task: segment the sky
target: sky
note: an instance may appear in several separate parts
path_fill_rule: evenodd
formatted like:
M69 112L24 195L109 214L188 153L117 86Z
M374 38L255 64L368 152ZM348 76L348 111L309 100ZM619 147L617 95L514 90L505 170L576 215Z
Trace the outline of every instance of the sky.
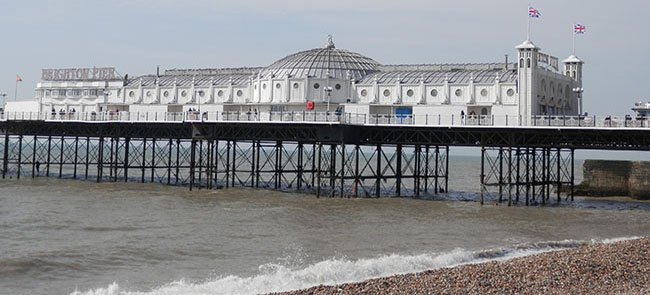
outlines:
M545 52L563 59L572 53L572 24L578 22L587 27L587 34L577 37L576 53L584 62L584 109L591 115L629 115L634 102L650 100L646 82L650 76L650 39L646 37L650 28L647 19L650 1L632 0L611 1L561 0L530 1L516 0L430 0L370 1L340 0L318 1L290 0L259 1L159 0L79 0L39 1L4 1L0 9L0 93L5 92L13 100L16 75L22 76L23 82L18 84L18 99L31 99L42 68L93 67L115 67L120 74L132 76L155 73L157 65L162 69L266 66L285 56L299 51L324 46L328 33L333 35L336 46L368 56L383 64L409 64L487 62L503 62L505 53L514 58L516 53L514 47L526 39L527 10L529 2L541 12L541 18L531 20L531 40Z

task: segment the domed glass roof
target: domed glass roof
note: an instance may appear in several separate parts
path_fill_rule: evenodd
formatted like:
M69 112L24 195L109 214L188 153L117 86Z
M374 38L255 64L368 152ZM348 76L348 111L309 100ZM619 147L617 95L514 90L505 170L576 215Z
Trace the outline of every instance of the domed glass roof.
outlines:
M350 78L359 79L371 73L377 72L378 63L372 59L356 53L341 49L336 49L330 37L325 47L308 50L293 54L279 60L264 69L261 74L263 78L283 78L288 74L290 78L326 78L329 72L330 78L341 79L348 79L348 72Z

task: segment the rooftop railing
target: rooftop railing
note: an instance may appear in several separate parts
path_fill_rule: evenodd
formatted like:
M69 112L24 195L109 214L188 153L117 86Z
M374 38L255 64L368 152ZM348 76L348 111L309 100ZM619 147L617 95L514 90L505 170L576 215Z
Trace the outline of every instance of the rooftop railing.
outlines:
M16 112L0 113L0 121L22 121L29 120L52 121L105 122L210 122L278 122L351 124L360 125L403 125L426 126L484 126L507 127L580 127L613 128L650 128L650 118L646 117L618 116L568 116L558 115L522 117L524 116L492 115L471 116L428 114L421 115L403 114L367 114L307 111L285 112L243 112L233 111L231 112L84 112L56 113Z

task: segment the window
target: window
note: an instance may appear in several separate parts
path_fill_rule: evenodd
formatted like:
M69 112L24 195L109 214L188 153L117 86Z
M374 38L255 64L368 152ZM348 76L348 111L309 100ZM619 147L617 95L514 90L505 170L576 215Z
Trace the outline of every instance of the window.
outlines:
M295 89L299 88L299 84L298 83L294 83L293 86L294 90Z
M407 92L407 96L410 97L412 97L414 95L414 91L411 89L410 88Z
M488 91L486 89L482 89L480 93L482 97L483 96L484 97L488 95Z
M527 68L530 68L531 66L531 60L529 57L527 60Z
M513 89L508 89L507 92L506 92L509 97L510 97L514 96L515 92Z
M320 86L319 83L316 83L313 85L314 89L319 89Z
M242 90L238 90L236 93L237 96L240 97L243 95L243 91Z
M135 92L134 91L130 91L129 93L129 97L131 97L131 98L135 96Z
M524 68L524 59L520 59L520 68Z
M341 89L341 85L340 84L336 84L335 87L336 90L340 90Z
M262 89L266 89L266 87L267 87L265 83L262 84Z
M462 90L460 89L456 89L455 94L458 98L459 97L462 95Z
M218 96L221 97L224 95L224 94L223 90L219 90L217 93Z
M279 83L277 83L276 86L277 89L280 89L281 88L281 84Z
M151 97L151 91L147 91L146 94L147 97Z
M568 99L570 98L570 92L571 92L569 87L568 84L565 88L565 98Z
M383 95L386 97L390 96L390 91L387 89L383 91Z
M198 93L200 97L204 97L205 93L205 92L201 90L199 91L198 92Z
M361 94L362 98L363 97L367 96L367 90L365 89L363 89L360 94Z
M182 98L183 97L186 97L187 95L187 93L184 89L181 93Z
M59 96L65 96L66 94L66 90L64 89L60 89L58 92Z
M488 111L487 108L482 108L481 111L481 115L484 116L488 115Z
M45 93L46 98L47 97L51 95L51 90L46 90Z
M163 94L164 97L168 97L169 95L169 91L164 91Z
M432 89L434 90L431 90L430 95L434 97L436 97L438 95L438 91L436 89Z

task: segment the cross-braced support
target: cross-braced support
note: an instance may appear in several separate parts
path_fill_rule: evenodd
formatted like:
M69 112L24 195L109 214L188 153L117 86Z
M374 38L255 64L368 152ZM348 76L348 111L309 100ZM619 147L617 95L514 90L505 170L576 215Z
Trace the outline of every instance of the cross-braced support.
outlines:
M561 202L561 193L565 193L567 198L573 199L574 167L574 149L551 148L545 147L540 148L484 147L481 150L481 205L490 194L490 188L497 188L497 201L501 202L507 197L508 205L519 202L522 193L525 197L525 205L544 204L550 202L551 196L554 192L557 202Z

